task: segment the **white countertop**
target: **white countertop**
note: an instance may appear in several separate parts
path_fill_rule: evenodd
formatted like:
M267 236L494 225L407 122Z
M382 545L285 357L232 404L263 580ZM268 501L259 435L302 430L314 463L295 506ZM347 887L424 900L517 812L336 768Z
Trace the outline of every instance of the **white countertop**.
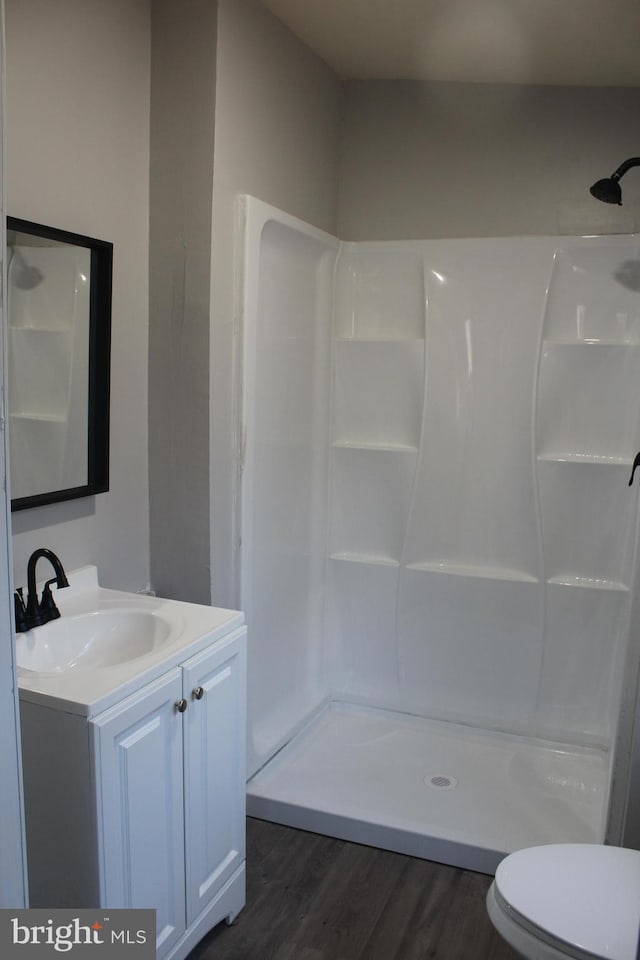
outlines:
M29 701L89 717L94 716L216 641L221 641L228 633L244 624L244 614L238 611L107 589L99 586L96 566L87 566L68 573L69 587L61 590L53 589L55 602L61 614L61 625L65 618L104 610L147 610L164 618L170 625L170 638L156 650L116 665L96 667L77 667L61 672L40 673L18 667L19 696L21 701ZM38 642L38 629L16 635L16 645Z

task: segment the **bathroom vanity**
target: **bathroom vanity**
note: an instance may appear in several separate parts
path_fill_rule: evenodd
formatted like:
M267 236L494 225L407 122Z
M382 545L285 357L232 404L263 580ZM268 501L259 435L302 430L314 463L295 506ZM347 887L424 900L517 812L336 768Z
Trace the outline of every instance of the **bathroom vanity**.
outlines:
M30 897L31 907L153 907L156 911L158 960L182 960L206 932L222 920L231 921L245 904L245 790L246 630L242 613L106 590L98 586L95 567L69 574L71 589L58 591L56 599L62 615L55 623L17 636ZM74 643L74 633L87 641Z

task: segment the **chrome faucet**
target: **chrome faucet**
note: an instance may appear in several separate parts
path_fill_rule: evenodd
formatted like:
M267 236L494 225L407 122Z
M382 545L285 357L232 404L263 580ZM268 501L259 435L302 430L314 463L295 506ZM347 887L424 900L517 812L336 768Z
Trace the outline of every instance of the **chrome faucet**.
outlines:
M14 597L16 628L16 632L24 632L60 617L60 613L56 605L51 592L51 585L55 583L59 589L69 586L68 580L61 562L54 552L47 548L37 548L29 558L27 572L27 588L28 592L26 606L22 593L22 587L15 591ZM40 601L38 599L36 583L36 569L37 561L41 558L46 558L51 564L55 573L54 577L46 581Z

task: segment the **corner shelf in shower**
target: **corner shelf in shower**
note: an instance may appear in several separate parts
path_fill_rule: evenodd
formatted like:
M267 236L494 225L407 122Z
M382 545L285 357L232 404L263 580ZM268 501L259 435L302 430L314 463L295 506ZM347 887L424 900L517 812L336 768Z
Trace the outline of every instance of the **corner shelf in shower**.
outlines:
M425 375L424 338L340 338L335 343L333 411L333 449L415 453L420 438Z
M631 464L630 458L622 455L623 437L617 437L614 444L601 432L591 440L593 446L587 454L554 448L537 456L537 480L540 506L543 560L547 583L560 589L578 587L582 590L626 592L629 558L627 535L630 524L634 523L637 495L629 489L628 480ZM608 452L594 453L596 444L601 445ZM583 435L583 450L588 439Z
M331 443L333 448L343 450L383 452L416 454L418 450L418 446L409 444L385 442L379 443L367 441L355 441L342 440Z
M530 583L539 583L538 578L524 571L517 569L463 564L446 561L439 562L433 561L425 561L421 562L414 562L406 564L406 569L409 570L448 575L494 580Z
M329 555L398 560L402 553L402 544L413 483L417 451L409 442L412 438L406 434L396 438L392 430L387 430L379 437L361 437L356 443L349 437L335 441L332 447L331 488L332 517L330 526Z
M619 466L627 468L631 466L632 460L628 457L621 457L609 455L601 455L589 453L567 453L558 451L558 452L541 453L537 455L537 461L545 463L557 463Z
M629 593L629 587L622 582L604 579L579 576L565 575L567 576L557 576L549 578L546 583L550 585L556 585L570 587L576 587L580 589L597 590L625 593Z
M594 349L599 347L612 348L636 348L640 346L640 341L630 341L611 339L599 339L595 338L591 339L585 338L586 339L555 338L552 336L545 336L543 340L543 349L545 345L562 348L589 348Z
M330 560L335 561L374 566L384 566L388 567L399 568L400 564L399 560L386 555L364 554L345 551L331 553Z
M626 467L637 448L636 439L640 425L637 413L628 401L640 379L640 344L610 340L576 341L543 339L537 393L537 459L539 464L558 463Z
M334 338L337 344L381 344L385 345L392 344L403 344L424 345L424 336L417 336L395 335L387 336L355 336L351 337L347 336L338 336Z

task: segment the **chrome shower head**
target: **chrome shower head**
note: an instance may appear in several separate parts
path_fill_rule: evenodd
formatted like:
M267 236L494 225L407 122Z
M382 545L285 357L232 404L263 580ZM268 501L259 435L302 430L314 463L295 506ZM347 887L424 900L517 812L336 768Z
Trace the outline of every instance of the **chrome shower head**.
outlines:
M603 202L620 205L622 204L622 195L619 183L620 178L632 167L640 165L640 157L634 157L623 162L609 178L604 178L599 180L591 186L590 191L593 197Z

